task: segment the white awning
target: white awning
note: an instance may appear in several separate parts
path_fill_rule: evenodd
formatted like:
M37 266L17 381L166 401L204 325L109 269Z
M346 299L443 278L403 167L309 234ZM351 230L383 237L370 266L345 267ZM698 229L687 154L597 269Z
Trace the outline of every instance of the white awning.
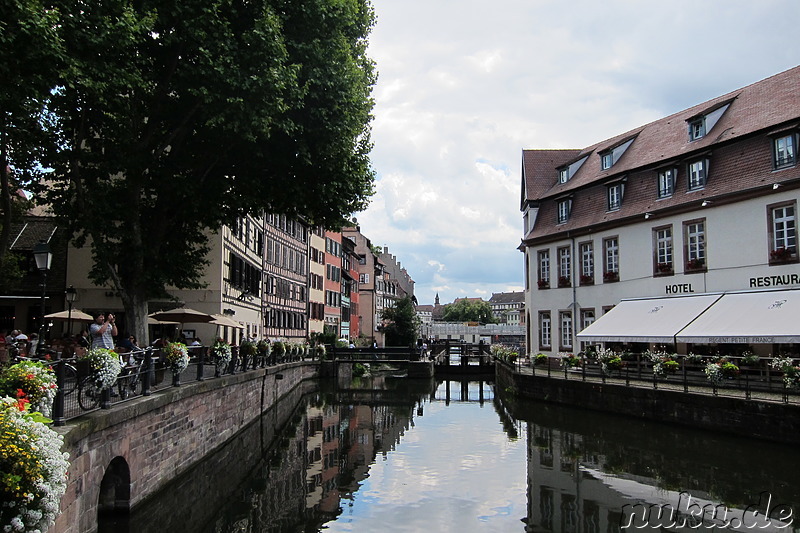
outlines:
M618 305L576 335L579 341L619 342L674 342L677 334L721 297L720 294L674 297L622 300Z
M800 290L780 290L776 291L727 293L709 309L676 335L679 342L714 344L733 343L753 344L786 343L800 343Z

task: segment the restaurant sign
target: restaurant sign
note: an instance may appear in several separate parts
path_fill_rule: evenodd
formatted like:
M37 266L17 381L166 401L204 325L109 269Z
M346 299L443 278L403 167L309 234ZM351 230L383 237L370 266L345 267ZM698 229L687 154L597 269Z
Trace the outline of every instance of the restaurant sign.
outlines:
M749 283L750 288L775 287L779 286L800 285L800 274L794 273L793 274L777 275L754 277L750 278Z

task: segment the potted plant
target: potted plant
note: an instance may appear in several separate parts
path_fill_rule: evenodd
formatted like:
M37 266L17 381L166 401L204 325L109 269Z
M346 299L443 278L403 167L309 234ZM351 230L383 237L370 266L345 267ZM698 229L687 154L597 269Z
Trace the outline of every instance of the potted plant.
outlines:
M702 270L705 266L705 260L701 258L696 258L688 261L686 265L686 271L693 271Z
M253 341L246 340L241 343L239 350L239 353L242 358L242 367L247 369L248 363L257 353L257 345Z
M189 359L188 351L185 344L178 342L170 342L162 349L168 366L173 374L173 386L179 386L180 382L180 374L188 367Z
M283 362L283 359L286 353L286 344L281 341L275 341L272 346L272 351L275 355L278 362Z
M571 285L571 281L569 277L565 276L560 276L558 280L558 287L561 288L570 287Z
M783 372L783 381L786 388L796 390L800 390L800 366L795 365L792 358L784 356L774 357L769 366Z
M605 272L603 276L603 280L605 283L618 282L619 280L619 273L616 271L608 271L610 272Z
M539 289L549 289L550 285L549 280L543 279L539 279L537 283Z
M54 523L63 496L67 487L68 454L62 453L63 437L47 425L51 421L36 413L30 413L26 400L2 397L0 402L0 455L0 493L2 500L0 507L0 524L5 525L4 531L45 531Z
M789 247L780 247L775 249L770 252L770 261L774 263L779 263L791 261L794 257L795 248Z
M268 359L271 353L271 346L269 342L264 339L260 339L257 344L257 349L259 357L261 357L261 367L265 366Z
M53 371L42 362L24 360L8 367L0 372L0 396L14 397L21 401L29 402L32 411L38 411L44 416L50 416L52 406L57 390L56 377Z
M738 366L733 363L728 361L720 362L720 369L724 377L731 379L739 375L740 370Z
M673 268L672 263L658 263L656 269L657 273L662 275L666 275L673 274Z
M218 339L211 348L211 353L212 359L215 365L215 377L219 377L225 370L230 363L232 356L232 352L230 344L222 339Z
M540 353L535 356L533 364L536 366L543 366L548 364L549 357L546 354Z
M561 366L567 369L575 368L581 366L582 362L581 358L578 357L571 353L564 353L560 354L561 358Z
M326 359L326 349L324 344L319 344L314 348L315 353L318 358L318 359L322 360Z
M760 360L759 356L754 353L750 351L746 351L742 353L741 364L743 366L756 366L759 364Z
M580 285L593 285L594 283L594 277L591 275L582 274L580 277Z

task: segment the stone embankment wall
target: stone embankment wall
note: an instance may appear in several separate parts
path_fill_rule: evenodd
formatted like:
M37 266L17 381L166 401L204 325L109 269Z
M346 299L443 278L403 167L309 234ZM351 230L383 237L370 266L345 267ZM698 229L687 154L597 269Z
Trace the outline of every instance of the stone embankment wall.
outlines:
M557 379L515 373L508 365L496 364L496 383L502 389L511 389L515 394L532 399L662 422L673 423L696 428L787 443L800 444L800 406L781 403L687 393L680 391L646 388L628 387L620 385Z
M51 531L58 533L89 533L97 529L98 504L101 494L101 483L112 460L121 458L126 462L130 475L128 504L132 507L160 489L229 440L261 414L305 380L318 377L318 363L293 363L200 381L193 381L118 405L111 410L100 410L84 416L58 429L65 437L64 451L70 454L69 485L61 503L61 513ZM123 493L117 491L117 499L127 490L126 480L116 480L117 488L125 484Z

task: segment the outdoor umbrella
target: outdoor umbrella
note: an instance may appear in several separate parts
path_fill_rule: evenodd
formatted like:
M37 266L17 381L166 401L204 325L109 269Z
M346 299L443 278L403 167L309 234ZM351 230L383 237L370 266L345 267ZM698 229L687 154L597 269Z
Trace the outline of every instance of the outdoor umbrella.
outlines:
M149 317L159 321L165 321L179 323L182 325L186 323L208 323L214 320L214 316L192 309L183 307L165 311L161 311L148 315Z
M244 330L245 326L235 321L224 315L213 314L214 319L208 323L220 326L225 326Z
M50 314L44 316L44 318L50 319L61 320L74 320L79 321L90 322L94 320L92 316L82 311L74 308L71 312L71 317L69 311L63 311Z

